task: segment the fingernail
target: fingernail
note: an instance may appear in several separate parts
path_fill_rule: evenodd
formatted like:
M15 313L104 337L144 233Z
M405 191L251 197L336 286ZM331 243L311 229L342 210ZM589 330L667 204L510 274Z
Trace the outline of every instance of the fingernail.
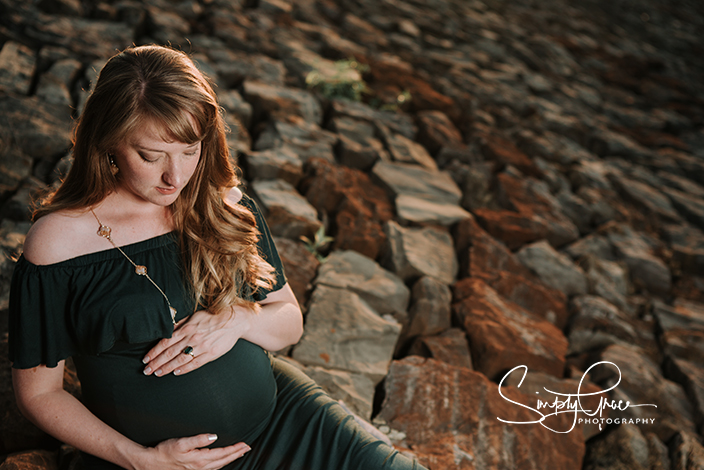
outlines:
M217 435L213 434L209 434L211 435L208 435L208 440L213 441L215 441L217 439Z
M150 357L149 356L145 356L143 360L141 361L145 364L146 364L150 361Z
M173 374L175 375L179 375L181 371L179 370L181 369L178 369L174 370Z
M155 373L156 376L159 376L164 372L160 369L158 369Z
M151 371L152 370L151 367L146 367L143 372L144 372L145 375L148 375Z
M245 453L250 451L251 449L251 447L247 445L245 451Z

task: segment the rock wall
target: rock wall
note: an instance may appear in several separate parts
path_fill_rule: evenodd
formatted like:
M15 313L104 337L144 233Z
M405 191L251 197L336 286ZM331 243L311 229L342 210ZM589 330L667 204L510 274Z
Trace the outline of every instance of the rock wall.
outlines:
M150 0L146 1L0 0L0 245L6 256L0 260L0 469L75 468L75 449L57 444L21 417L14 403L7 353L6 321L9 278L29 225L29 202L38 191L54 185L70 166L70 132L100 67L111 54L132 44L165 43L188 51L215 83L229 125L232 156L243 169L245 188L263 207L285 263L289 280L306 314L306 331L299 344L281 352L396 446L431 469L704 469L704 61L704 7L697 1L561 0ZM551 403L577 391L594 394L581 403L603 421L572 423L587 413L561 413L536 424L535 397ZM69 367L66 386L80 396L80 385ZM317 249L310 254L299 237L306 237Z

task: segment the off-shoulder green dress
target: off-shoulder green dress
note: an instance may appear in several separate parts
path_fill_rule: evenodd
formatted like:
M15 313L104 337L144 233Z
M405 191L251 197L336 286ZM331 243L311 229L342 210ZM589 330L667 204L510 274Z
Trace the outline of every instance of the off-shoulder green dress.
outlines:
M11 288L9 331L10 357L14 368L31 368L42 364L52 368L67 357L73 357L82 387L82 402L101 420L140 444L152 446L166 439L208 433L219 435L213 446L224 446L243 441L253 449L225 469L269 470L420 469L420 465L368 434L343 409L304 374L252 343L242 339L222 357L182 376L144 376L141 359L159 339L172 336L173 326L165 299L145 277L134 275L134 268L116 249L84 255L51 265L34 265L21 256L16 265ZM180 320L194 312L194 301L185 288L175 233L170 233L122 247L126 254L138 264L147 266L150 277L162 288L178 312L176 319ZM281 262L266 224L256 204L245 195L240 202L254 213L261 235L258 245L260 253L277 271L277 281L271 292L281 288L286 282ZM86 454L83 460L86 469L115 469L116 465ZM259 290L252 298L262 301L268 292Z

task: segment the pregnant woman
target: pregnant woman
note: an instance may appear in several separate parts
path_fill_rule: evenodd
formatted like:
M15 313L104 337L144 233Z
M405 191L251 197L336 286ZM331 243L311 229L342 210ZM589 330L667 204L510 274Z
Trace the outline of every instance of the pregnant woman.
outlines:
M112 57L104 67L75 130L73 167L58 190L41 200L13 277L10 304L10 352L17 403L24 414L41 429L82 451L84 469L255 469L268 470L421 469L419 465L367 433L308 377L268 353L296 343L302 334L302 315L284 275L281 262L265 222L255 202L238 190L236 172L229 160L223 119L212 87L185 53L159 46L132 47ZM63 389L63 369L68 357L73 358L83 390L80 402Z

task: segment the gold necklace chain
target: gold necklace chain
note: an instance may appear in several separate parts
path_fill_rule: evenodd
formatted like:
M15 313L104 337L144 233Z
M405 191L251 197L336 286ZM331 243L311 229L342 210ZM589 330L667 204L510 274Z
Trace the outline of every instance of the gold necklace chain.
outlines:
M161 294L164 298L168 305L172 323L176 324L175 318L177 311L171 304L166 294L147 273L147 269L146 266L136 264L111 238L111 228L103 224L95 213L92 208L90 210L99 224L99 228L97 232L98 235L106 239L134 266L136 274L147 278Z

